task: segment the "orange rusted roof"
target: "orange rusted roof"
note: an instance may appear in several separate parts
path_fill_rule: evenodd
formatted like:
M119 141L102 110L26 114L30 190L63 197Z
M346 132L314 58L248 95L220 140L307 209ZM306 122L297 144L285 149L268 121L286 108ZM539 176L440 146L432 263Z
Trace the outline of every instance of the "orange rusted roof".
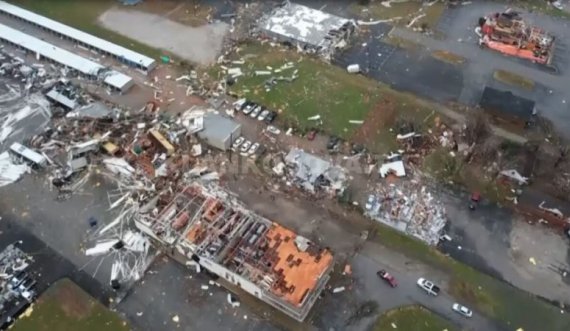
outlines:
M300 305L303 301L306 294L315 288L320 277L329 267L332 264L333 258L332 254L327 250L323 250L317 255L312 255L308 252L300 251L294 241L297 235L293 232L275 223L273 223L266 236L268 240L270 250L275 250L276 258L275 262L273 266L273 271L278 275L282 269L282 282L283 287L275 285L272 289L273 293L283 298L283 299L296 306Z

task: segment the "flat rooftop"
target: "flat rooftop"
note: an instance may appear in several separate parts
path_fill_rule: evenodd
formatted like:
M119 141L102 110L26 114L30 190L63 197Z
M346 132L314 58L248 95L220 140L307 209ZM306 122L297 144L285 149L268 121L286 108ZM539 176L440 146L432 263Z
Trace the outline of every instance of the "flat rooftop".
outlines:
M275 9L267 18L261 27L267 31L309 44L316 46L320 46L326 44L330 31L337 30L350 21L350 20L301 5L293 3L289 3Z
M9 15L17 17L32 24L34 24L51 31L68 37L74 40L83 42L97 49L111 54L119 58L122 58L130 62L141 66L150 69L155 65L155 60L151 58L128 49L69 26L14 5L8 3L4 1L0 1L0 12Z
M107 69L102 65L51 44L40 39L21 32L5 25L0 24L0 39L12 44L16 45L36 54L67 67L74 69L84 75L95 77ZM106 84L123 91L127 85L132 84L132 78L119 72L112 70L105 72L104 81Z
M329 250L320 248L313 243L289 230L248 210L231 195L217 186L204 186L197 184L192 184L176 195L171 203L162 210L156 220L151 222L150 226L155 233L170 239L177 237L178 243L191 248L194 254L215 263L255 284L276 299L297 309L302 307L317 288L320 282L330 269L333 263L333 255Z

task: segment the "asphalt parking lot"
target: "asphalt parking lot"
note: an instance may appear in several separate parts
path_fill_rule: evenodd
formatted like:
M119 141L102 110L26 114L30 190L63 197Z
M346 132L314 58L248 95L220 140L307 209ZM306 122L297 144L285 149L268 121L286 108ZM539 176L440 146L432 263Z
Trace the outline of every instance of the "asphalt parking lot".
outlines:
M350 48L337 54L334 63L344 68L351 64L360 64L363 74L389 85L395 89L412 93L419 96L440 102L455 101L459 99L463 86L464 81L462 68L439 60L421 51L416 52L397 47L387 43L383 39L392 28L385 24L377 24L369 27L369 32L358 40L354 41Z

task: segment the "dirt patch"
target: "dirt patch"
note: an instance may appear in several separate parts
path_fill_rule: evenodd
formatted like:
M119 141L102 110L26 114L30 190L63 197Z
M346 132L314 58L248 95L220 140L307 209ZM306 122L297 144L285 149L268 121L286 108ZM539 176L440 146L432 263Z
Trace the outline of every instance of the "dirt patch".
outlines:
M198 0L193 0L181 2L176 0L147 0L134 8L133 11L141 11L162 16L176 22L194 27L198 27L207 24L211 19L213 12L213 8L202 4Z
M67 280L62 280L53 290L51 294L60 305L66 316L78 319L80 319L90 314L93 307L93 302L87 299L85 293L79 290L74 284Z
M197 64L207 65L213 62L221 51L225 36L229 28L228 24L220 22L194 27L182 24L162 16L138 11L114 8L107 11L99 17L99 22L104 27L155 48L162 49L172 53L181 58Z
M465 58L450 52L448 51L438 50L433 52L432 51L432 56L440 60L451 64L458 65L463 64L466 60Z
M355 132L352 137L352 141L368 146L372 151L387 152L395 143L392 132L389 131L390 127L394 124L398 116L394 102L388 99L384 98L376 104L372 110L368 112L363 124Z
M493 74L494 79L503 83L514 86L522 88L530 91L534 89L535 84L532 80L522 76L508 71L502 70L496 70Z

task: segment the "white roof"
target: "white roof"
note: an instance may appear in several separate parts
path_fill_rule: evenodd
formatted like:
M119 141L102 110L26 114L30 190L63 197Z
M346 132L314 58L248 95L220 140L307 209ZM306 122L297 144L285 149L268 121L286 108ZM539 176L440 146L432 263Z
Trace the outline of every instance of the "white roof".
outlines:
M331 30L338 30L350 20L302 5L294 3L288 3L274 10L262 25L263 28L274 33L278 34L313 45L319 46L326 42L325 38Z
M39 39L16 30L2 24L0 24L0 39L5 40L9 42L20 46L28 50L38 54L53 61L74 69L86 75L95 76L104 68L103 66L66 50L53 45ZM112 87L123 90L126 84L130 84L132 80L130 77L115 71L110 71L105 77L104 82Z
M52 31L69 37L73 39L90 45L95 48L109 53L127 60L141 65L146 68L150 68L154 64L155 60L151 58L97 37L53 20L22 8L8 3L4 1L0 1L0 11L20 18L24 20L40 26Z

